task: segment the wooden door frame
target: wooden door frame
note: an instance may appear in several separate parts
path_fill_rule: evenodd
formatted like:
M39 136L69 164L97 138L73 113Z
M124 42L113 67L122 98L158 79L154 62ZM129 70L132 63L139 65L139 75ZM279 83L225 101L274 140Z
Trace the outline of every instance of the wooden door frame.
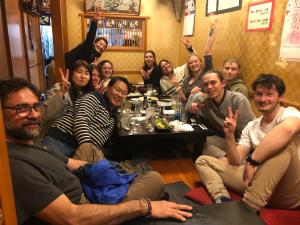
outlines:
M59 73L59 68L65 68L65 66L64 53L68 51L68 36L67 21L67 17L66 0L62 0L58 1L51 1L50 7L52 23L53 36L54 48L55 70L56 72L56 80L60 80Z
M8 155L4 125L2 110L2 107L0 107L0 163L0 207L1 205L4 221L3 225L17 225L17 221L15 205L12 185Z

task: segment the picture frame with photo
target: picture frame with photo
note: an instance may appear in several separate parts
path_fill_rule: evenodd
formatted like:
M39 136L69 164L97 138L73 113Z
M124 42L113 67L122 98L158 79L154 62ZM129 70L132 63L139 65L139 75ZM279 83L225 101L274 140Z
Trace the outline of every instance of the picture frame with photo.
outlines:
M105 13L122 14L135 15L139 15L140 11L141 0L85 0L85 12L88 13L92 13L97 12L101 10Z

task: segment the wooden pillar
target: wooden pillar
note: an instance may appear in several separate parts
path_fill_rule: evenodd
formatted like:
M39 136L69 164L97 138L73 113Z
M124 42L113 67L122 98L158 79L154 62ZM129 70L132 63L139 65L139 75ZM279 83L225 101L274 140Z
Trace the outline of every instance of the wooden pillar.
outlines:
M58 81L59 79L59 73L58 69L61 68L65 68L64 55L65 52L68 51L68 40L67 23L66 4L66 0L61 0L59 1L51 1L51 12L52 24L53 34L54 50L54 54L56 77Z
M0 163L0 206L2 209L3 217L4 221L3 225L17 225L17 221L16 214L14 198L12 184L10 170L6 144L4 124L2 114L2 109L0 106Z

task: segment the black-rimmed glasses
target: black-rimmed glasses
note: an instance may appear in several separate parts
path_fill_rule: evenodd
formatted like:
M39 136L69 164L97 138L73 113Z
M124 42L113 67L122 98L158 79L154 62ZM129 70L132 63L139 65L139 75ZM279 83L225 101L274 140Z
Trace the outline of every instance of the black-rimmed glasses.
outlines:
M31 106L32 105L23 104L12 106L6 106L2 108L5 109L11 109L15 110L17 115L20 117L27 117L31 112L33 108L35 112L40 112L42 108L43 108L46 106L40 103L36 103Z

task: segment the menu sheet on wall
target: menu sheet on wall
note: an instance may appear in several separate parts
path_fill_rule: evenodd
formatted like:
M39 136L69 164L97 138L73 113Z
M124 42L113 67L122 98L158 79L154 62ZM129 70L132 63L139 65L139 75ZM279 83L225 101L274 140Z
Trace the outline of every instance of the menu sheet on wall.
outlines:
M282 60L293 61L300 61L300 0L289 0L287 4L286 12L285 15L285 19L282 34L280 53L280 57Z
M274 7L274 0L267 0L261 2L249 3L247 19L246 24L246 31L260 31L271 30L272 26L272 22Z
M194 31L194 27L195 9L195 1L193 0L185 0L185 9L184 20L184 24L183 35L187 36L188 35L193 35Z

